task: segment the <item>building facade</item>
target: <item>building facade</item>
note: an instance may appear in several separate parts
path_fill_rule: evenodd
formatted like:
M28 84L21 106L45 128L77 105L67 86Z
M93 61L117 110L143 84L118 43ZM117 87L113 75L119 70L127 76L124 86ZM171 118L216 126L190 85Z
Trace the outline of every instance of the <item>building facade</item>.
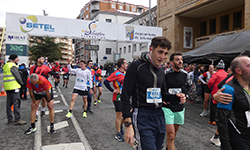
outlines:
M170 52L170 54L177 51L183 52L191 50L201 46L208 42L217 36L222 35L233 34L245 30L250 30L250 9L250 0L158 0L157 3L158 10L157 16L157 20L158 26L163 28L163 36L167 37L172 43L172 49Z
M64 46L60 46L61 51L62 55L62 58L58 61L59 63L65 65L63 64L68 64L68 58L72 64L73 62L73 56L74 54L72 44L72 39L64 38L56 38L55 41L55 43L62 43L63 45Z
M5 40L6 42L5 38L6 38L4 30L2 29L5 29L0 27L0 43L2 40L2 44L0 48L1 48L0 54L0 58L3 62L4 61L4 57L6 52L6 44Z

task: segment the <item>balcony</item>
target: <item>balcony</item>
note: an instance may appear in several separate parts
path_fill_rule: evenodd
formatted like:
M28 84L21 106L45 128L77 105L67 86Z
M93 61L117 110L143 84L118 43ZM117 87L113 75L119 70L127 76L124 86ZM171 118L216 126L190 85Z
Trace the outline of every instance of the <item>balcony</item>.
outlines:
M94 4L96 5L90 5L90 12L93 13L100 10L100 8L99 4Z
M70 53L66 50L61 50L61 53L63 54L67 54Z
M91 4L98 3L101 1L99 0L92 0L91 3Z

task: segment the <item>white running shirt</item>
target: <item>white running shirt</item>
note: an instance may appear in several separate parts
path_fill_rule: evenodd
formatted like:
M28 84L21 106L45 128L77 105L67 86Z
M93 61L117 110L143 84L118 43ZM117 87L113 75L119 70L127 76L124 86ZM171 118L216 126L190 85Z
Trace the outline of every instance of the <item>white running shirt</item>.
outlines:
M75 89L83 91L87 91L88 90L87 87L87 82L88 80L90 84L90 88L92 88L93 87L92 80L91 72L86 68L87 69L83 70L80 68L73 69L72 70L71 65L67 65L68 68L70 72L74 72L76 75L75 83L74 88Z

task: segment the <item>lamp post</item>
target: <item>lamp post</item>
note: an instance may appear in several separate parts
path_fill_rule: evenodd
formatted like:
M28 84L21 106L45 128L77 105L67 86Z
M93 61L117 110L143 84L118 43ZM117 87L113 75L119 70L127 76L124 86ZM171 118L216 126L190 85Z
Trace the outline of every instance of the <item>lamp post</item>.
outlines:
M151 0L149 0L149 26L151 26Z

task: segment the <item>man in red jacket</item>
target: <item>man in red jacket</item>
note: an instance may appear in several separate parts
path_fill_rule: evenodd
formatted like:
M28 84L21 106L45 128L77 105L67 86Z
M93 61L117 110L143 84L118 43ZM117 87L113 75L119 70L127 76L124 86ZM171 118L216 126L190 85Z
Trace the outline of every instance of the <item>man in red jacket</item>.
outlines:
M225 64L224 63L221 59L217 66L218 71L217 72L213 74L208 83L208 88L211 89L212 89L211 94L211 95L215 94L218 90L218 85L223 79L227 77L227 72L223 69L225 68ZM213 125L215 125L216 113L216 107L217 103L213 98L210 104L210 119L209 123ZM215 135L210 139L211 142L217 146L220 146L221 144L219 138L219 134L217 128L216 129Z
M61 72L60 71L60 66L58 62L56 62L54 67L51 69L53 70L57 73ZM54 75L55 83L55 87L57 90L57 87L60 81L60 75Z

